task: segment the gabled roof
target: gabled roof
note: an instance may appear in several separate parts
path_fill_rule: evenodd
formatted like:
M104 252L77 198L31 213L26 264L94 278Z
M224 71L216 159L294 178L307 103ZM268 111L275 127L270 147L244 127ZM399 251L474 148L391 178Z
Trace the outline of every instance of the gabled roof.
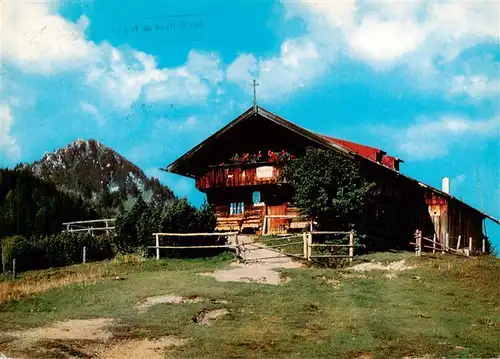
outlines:
M314 133L301 127L278 116L258 106L250 108L228 124L213 134L179 158L170 164L165 170L173 173L177 173L180 166L183 162L189 159L208 144L216 140L233 127L250 118L253 116L259 115L271 121L305 137L317 143L323 147L329 148L353 157L357 155L355 151L329 140L323 136Z
M259 115L273 122L307 138L325 148L332 149L352 158L358 157L372 162L384 169L393 172L396 176L400 176L420 186L449 199L456 201L469 208L481 214L483 217L491 219L495 223L500 224L500 220L481 211L456 198L451 195L403 174L395 169L394 165L395 161L402 162L398 157L387 156L385 151L372 147L367 146L314 133L268 111L258 106L250 108L235 119L173 162L165 169L160 169L168 172L180 174L179 168L184 161L188 160L195 154L208 144L216 140L230 129L253 116ZM382 161L378 162L376 156L379 152L382 156ZM187 175L193 178L194 175Z

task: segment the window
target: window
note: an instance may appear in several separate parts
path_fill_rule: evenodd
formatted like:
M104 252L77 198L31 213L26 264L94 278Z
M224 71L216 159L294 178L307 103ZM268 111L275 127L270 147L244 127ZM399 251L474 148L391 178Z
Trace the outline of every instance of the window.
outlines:
M243 214L244 212L244 202L232 202L230 205L230 215L236 215Z
M253 204L256 205L261 203L261 195L260 191L254 191L252 195Z

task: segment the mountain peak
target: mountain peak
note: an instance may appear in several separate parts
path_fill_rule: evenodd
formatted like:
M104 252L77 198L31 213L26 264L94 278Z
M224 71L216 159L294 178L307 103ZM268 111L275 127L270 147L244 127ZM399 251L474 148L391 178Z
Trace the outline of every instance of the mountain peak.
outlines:
M118 196L123 202L132 197L137 197L141 191L146 198L157 197L161 200L167 200L174 197L170 189L160 184L158 180L147 177L141 169L117 152L94 139L85 139L79 138L66 146L51 152L45 152L41 159L31 164L23 164L18 167L27 168L36 176L46 181L55 183L58 188L67 192L74 192L89 200L98 201L104 197L108 200L111 194L116 205Z

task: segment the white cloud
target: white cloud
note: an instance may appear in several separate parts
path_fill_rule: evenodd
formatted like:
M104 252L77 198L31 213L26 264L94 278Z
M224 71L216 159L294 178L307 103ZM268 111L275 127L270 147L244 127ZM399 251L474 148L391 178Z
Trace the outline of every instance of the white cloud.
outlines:
M99 126L103 126L105 123L105 119L97 107L93 105L83 101L81 101L80 104L81 109L88 114L91 118L95 120Z
M388 21L384 21L378 16L367 16L362 21L359 27L354 27L349 35L350 47L356 54L363 58L369 59L375 62L389 62L400 58L414 51L419 48L425 39L425 30L421 28L410 19Z
M147 101L158 101L169 100L182 103L205 100L223 78L219 57L215 54L191 51L184 65L176 68L159 68L153 56L130 48L116 48L105 42L97 44L85 38L85 30L89 24L89 19L83 16L75 23L64 18L57 13L57 3L43 2L10 2L3 5L0 35L3 39L2 56L11 64L25 72L46 75L68 71L77 71L84 74L87 84L109 98L112 105L123 109L138 99L144 92Z
M483 75L468 76L460 75L452 78L450 89L450 95L466 95L476 100L479 100L486 97L496 97L500 96L500 78L490 79Z
M2 57L14 63L23 71L48 74L50 72L84 67L92 59L98 57L98 48L91 42L85 41L84 32L89 20L83 16L75 23L70 22L54 13L55 5L50 3L20 2L3 2L1 10L0 36L2 40Z
M258 62L254 55L250 54L240 54L228 67L226 76L228 80L236 83L243 88L245 88L245 86L249 86L253 78L257 77L258 71Z
M253 91L250 86L252 78L257 78L259 84L258 93L258 98L271 99L279 98L307 85L320 73L324 70L329 61L324 61L321 57L315 43L311 42L306 39L295 39L287 40L282 43L279 55L274 57L258 59L250 54L241 54L230 64L227 70L227 79L237 84L247 92Z
M324 31L334 35L336 41L344 42L351 54L374 64L401 61L408 61L409 54L419 59L410 64L421 68L421 65L439 58L451 61L464 49L486 39L500 39L499 21L500 5L497 1L442 1L438 2L424 1L384 2L338 1L339 4L303 2L298 4L294 3L285 3L291 10L294 16L299 16L307 20L310 35L313 39L325 37Z
M464 117L448 115L435 120L421 120L403 129L389 128L382 128L372 129L372 133L380 133L389 134L395 142L399 150L403 152L405 157L409 159L420 160L431 159L441 157L447 155L451 147L471 140L475 140L498 136L500 129L500 117L495 117L483 120L474 120Z
M109 47L106 60L102 61L100 65L93 67L88 74L88 82L98 87L114 101L115 105L124 108L136 101L144 92L145 100L149 102L167 101L186 104L199 102L205 100L215 88L211 85L217 84L222 78L222 72L219 68L220 61L215 54L202 54L195 51L190 52L185 65L175 68L158 68L154 57L148 54L134 50L127 52Z
M305 21L307 28L307 33L295 38L288 38L283 41L279 54L265 58L257 58L252 54L243 54L237 57L227 70L227 79L237 84L248 92L251 78L256 77L265 85L260 88L259 94L266 99L278 98L309 84L334 63L339 54L344 54L353 59L365 61L378 70L390 69L395 66L406 66L414 71L416 82L434 86L440 68L450 64L464 50L483 41L500 39L499 21L500 17L500 4L496 1L443 1L437 2L413 0L401 2L374 2L347 0L334 1L316 2L309 1L297 2L283 1L287 19L299 18ZM438 85L446 87L449 83L445 80Z
M20 149L17 143L15 138L10 133L13 122L13 118L11 110L9 106L5 104L0 104L0 153L2 153L2 158L4 154L9 160L15 161L19 159L20 153Z
M224 73L221 69L221 62L218 56L214 53L202 53L195 51L189 51L188 58L185 67L190 74L198 76L200 78L208 80L211 84L216 84L220 83L223 79Z

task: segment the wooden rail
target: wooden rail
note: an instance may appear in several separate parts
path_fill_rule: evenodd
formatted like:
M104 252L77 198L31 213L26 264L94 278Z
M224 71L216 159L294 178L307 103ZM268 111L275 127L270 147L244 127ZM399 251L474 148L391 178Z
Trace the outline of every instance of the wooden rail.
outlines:
M354 249L355 245L354 240L354 231L347 232L343 231L312 231L305 234L304 241L304 256L307 260L311 260L313 258L336 258L347 257L350 263L352 263L354 255ZM341 235L349 234L349 244L329 244L321 243L313 244L313 235L328 235L326 234L336 235L343 234ZM347 255L335 255L331 254L325 255L312 255L312 247L328 247L332 248L339 247L347 247L349 250Z
M238 232L214 232L206 233L208 232L196 233L163 233L160 232L151 234L155 237L155 246L148 246L148 248L152 248L156 249L156 259L159 260L160 258L160 249L191 249L214 248L236 248L238 253ZM160 246L159 240L161 236L167 236L188 237L211 236L234 236L235 245L221 245L185 246Z
M460 255L470 256L473 252L473 238L469 236L467 247L463 248L460 248L462 236L458 234L456 248L450 248L449 241L450 237L447 232L444 239L444 244L438 241L436 235L434 234L432 239L428 237L424 237L421 230L416 229L414 236L415 241L409 243L415 246L415 255L421 256L422 252L422 248L432 249L432 253L436 253L436 251L441 251L442 254L446 253L450 253ZM483 237L481 252L484 253L486 252L485 244L485 240ZM423 242L427 242L432 244L432 246L426 244Z
M290 226L294 219L299 219L303 218L303 216L297 215L288 215L282 214L284 215L264 215L263 218L262 231L261 231L263 235L266 235L268 230L268 219L280 219L289 220L289 224ZM309 226L310 226L310 222L308 221L299 221L302 222L307 223L309 222Z
M355 234L354 231L347 232L331 231L317 231L315 232L305 232L299 235L276 238L276 240L287 240L286 243L273 244L256 248L245 248L246 245L254 245L258 242L240 243L238 239L238 232L191 233L153 233L155 240L155 246L148 246L148 248L156 249L156 258L160 260L160 249L196 249L225 248L236 249L236 254L239 255L246 252L260 250L268 248L270 249L294 246L303 244L303 251L302 255L297 254L285 253L280 250L280 254L295 257L299 257L309 261L315 258L347 258L351 264L354 256L354 249L356 245L354 241ZM233 237L232 243L221 245L203 245L181 246L172 245L168 246L160 246L160 236L198 237L201 236L224 236ZM348 244L313 243L313 235L318 236L328 234L349 234L349 240ZM328 254L312 254L314 247L331 248L348 248L348 255ZM302 241L290 241L290 239L302 237ZM266 259L262 257L254 259ZM268 240L275 240L273 238Z
M63 231L72 233L77 232L87 232L94 236L96 231L100 232L105 231L108 236L112 231L114 231L116 227L114 226L115 218L110 218L106 219L87 220L81 221L65 222L62 224L65 228ZM102 227L102 223L106 224ZM99 225L96 227L93 225Z

